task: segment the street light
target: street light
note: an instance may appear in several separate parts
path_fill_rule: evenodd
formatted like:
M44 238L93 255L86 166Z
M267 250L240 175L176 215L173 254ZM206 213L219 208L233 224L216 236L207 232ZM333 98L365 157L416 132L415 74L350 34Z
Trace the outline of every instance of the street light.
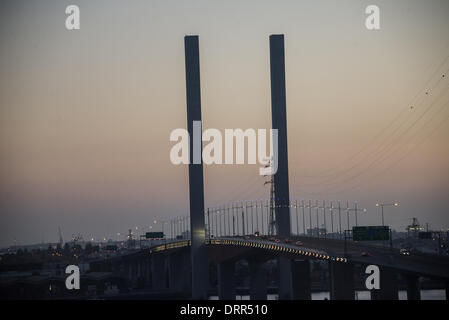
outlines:
M376 207L381 207L382 219L382 226L384 226L384 207L387 206L393 206L397 207L399 205L396 201L395 203L376 203Z

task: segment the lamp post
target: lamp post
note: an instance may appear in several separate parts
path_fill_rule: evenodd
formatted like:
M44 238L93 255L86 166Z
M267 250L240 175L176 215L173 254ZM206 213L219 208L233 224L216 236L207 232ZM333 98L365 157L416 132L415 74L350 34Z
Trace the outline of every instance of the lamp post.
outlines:
M348 208L347 210L348 212L353 211L355 212L355 225L358 226L358 218L357 220L358 216L357 214L359 211L366 212L367 212L367 209L366 208L360 209L358 207L358 203L356 200L354 203L354 208Z
M396 201L395 203L376 203L376 207L381 207L382 222L382 226L384 226L384 207L389 206L393 206L397 207L399 205Z
M399 204L396 202L392 203L376 203L376 206L379 207L379 206L381 207L382 221L382 226L384 226L384 207L387 206L392 206L397 207ZM391 228L390 230L390 248L392 251L392 243L391 232ZM385 247L385 241L384 239L383 243L384 249Z

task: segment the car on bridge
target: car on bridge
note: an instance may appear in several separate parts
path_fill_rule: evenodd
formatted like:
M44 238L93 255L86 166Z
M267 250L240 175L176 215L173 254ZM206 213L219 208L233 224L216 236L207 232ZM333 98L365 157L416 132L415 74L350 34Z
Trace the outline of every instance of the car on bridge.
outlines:
M280 241L280 240L273 237L270 237L268 240L272 242L274 242L279 243Z
M284 241L286 244L290 244L293 243L293 240L286 238L288 239L284 239Z
M304 244L300 241L297 241L294 243L298 246L302 246Z
M364 257L369 257L370 255L368 251L362 251L361 256Z
M406 248L401 248L400 251L400 255L409 256L410 254L410 250Z

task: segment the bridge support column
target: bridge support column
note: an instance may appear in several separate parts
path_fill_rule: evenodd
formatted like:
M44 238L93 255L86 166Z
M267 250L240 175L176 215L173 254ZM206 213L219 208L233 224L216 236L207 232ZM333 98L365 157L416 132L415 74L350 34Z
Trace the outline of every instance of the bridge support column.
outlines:
M161 255L153 255L151 261L152 286L153 290L161 290L166 289L166 275L165 256Z
M144 274L147 283L149 283L150 279L151 268L150 267L150 261L149 257L146 257L144 260L144 264L145 266L144 270L145 272L145 276Z
M331 261L329 263L330 285L330 300L354 300L354 291L353 270L354 268L352 263L347 263Z
M235 265L233 261L223 262L218 264L217 268L218 284L218 295L220 300L235 300L236 297L234 283L234 271Z
M190 257L185 253L174 253L169 256L169 289L180 292L191 292L191 264Z
M272 114L272 129L276 129L278 133L278 146L277 171L274 175L274 179L276 202L276 206L275 210L277 234L284 237L290 237L290 213L288 165L287 131L286 108L285 69L284 34L278 35L270 35L269 39L270 47L270 72L271 92ZM292 299L292 293L291 260L281 256L278 261L279 277L279 299Z
M131 260L130 265L131 263L131 272L132 272L131 276L132 282L133 280L134 284L138 277L138 264L136 260Z
M407 289L407 299L410 300L420 300L421 298L420 287L419 280L419 276L411 275L406 275L405 278Z
M207 281L208 277L207 260L205 249L205 233L204 210L204 185L203 176L202 153L201 127L194 126L194 122L201 122L201 103L200 80L199 47L199 41L198 36L185 36L185 60L186 82L187 114L187 126L189 134L190 145L189 181L190 218L191 234L191 254L192 276L192 299L207 299Z
M445 281L445 287L446 301L449 301L449 280Z
M292 267L291 260L285 257L278 257L279 280L279 300L288 300L292 299L293 295L292 293L293 289L292 282Z
M371 296L371 300L399 300L398 291L398 274L394 270L387 268L380 268L380 289L374 289L370 291Z
M293 299L298 300L311 300L311 294L310 271L310 265L309 260L292 260L292 275L293 295Z
M447 281L445 281L445 286L446 300L449 301L449 280Z
M254 261L249 261L250 279L250 300L267 300L267 272L265 264L266 263Z

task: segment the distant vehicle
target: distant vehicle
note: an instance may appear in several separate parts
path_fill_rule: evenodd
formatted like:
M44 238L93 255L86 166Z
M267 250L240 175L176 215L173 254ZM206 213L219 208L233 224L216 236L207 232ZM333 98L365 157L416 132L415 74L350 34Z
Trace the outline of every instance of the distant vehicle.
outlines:
M369 257L370 256L369 252L365 251L362 251L361 256L364 257Z
M276 244L277 243L280 243L280 239L275 239Z
M258 237L260 235L259 231L255 231L254 234L255 237Z
M277 240L273 237L271 237L267 240L274 242Z
M106 250L111 251L117 251L118 248L117 245L107 245L106 248Z
M409 256L410 254L410 250L405 248L401 248L400 251L400 255Z
M293 240L289 239L284 239L284 242L288 244L294 243L293 242Z
M294 243L298 246L302 246L303 245L301 241L297 241Z

